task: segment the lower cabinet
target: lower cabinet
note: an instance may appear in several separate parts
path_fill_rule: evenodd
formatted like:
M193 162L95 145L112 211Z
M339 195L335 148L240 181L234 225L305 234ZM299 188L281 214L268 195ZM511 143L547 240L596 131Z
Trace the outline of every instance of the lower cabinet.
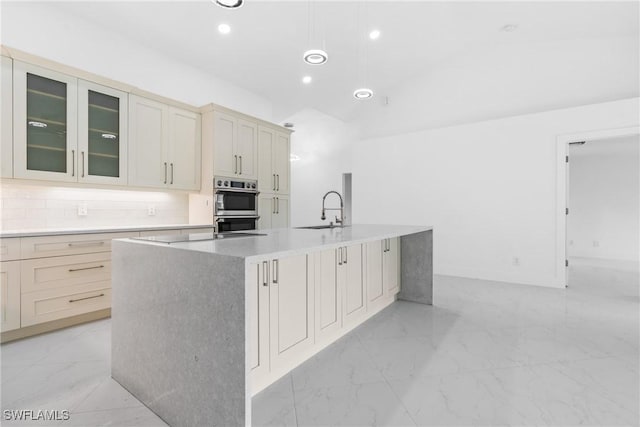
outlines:
M0 263L0 307L1 313L0 326L2 332L19 328L20 326L20 261L5 261Z
M249 345L251 377L251 381L257 385L262 383L266 378L270 371L269 356L269 271L271 263L265 260L263 263L250 265L248 270L249 300L247 304L249 327Z
M315 283L315 337L316 341L320 342L338 335L342 326L342 291L344 284L344 247L326 250L310 255L314 257Z
M387 304L389 299L400 291L399 252L399 238L391 238L380 241L370 242L366 244L367 256L367 292L369 308L374 308L383 306Z
M361 321L366 314L367 309L366 302L366 292L364 276L363 272L364 268L363 257L363 245L359 244L344 247L344 259L342 273L339 277L343 282L344 295L343 302L343 326L348 327L357 324Z
M302 255L271 260L268 283L269 289L270 337L270 359L271 369L278 372L304 359L304 355L313 346L313 304L310 271L308 267L307 255Z

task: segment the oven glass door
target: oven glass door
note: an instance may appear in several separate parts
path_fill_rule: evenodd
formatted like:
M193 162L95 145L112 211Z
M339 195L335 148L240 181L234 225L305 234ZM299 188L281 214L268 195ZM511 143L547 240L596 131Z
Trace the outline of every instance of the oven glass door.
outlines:
M250 230L255 230L257 218L225 218L217 221L217 232L239 231Z
M257 204L257 194L255 193L240 192L236 191L222 191L218 190L215 195L215 200L216 216L240 216L257 215L256 202Z

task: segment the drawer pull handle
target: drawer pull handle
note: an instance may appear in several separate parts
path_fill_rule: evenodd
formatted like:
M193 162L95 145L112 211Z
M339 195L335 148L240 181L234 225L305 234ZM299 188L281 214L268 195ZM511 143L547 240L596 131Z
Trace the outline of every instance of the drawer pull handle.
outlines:
M87 267L83 268L71 269L67 270L70 272L74 272L87 270L104 268L106 266L102 265L98 265L100 266Z
M97 246L101 246L105 244L105 242L103 241L92 241L94 242L74 243L68 243L68 246L71 247L84 247Z
M106 295L104 293L100 293L102 294L87 297L75 299L71 299L70 298L69 303L85 300L102 297Z

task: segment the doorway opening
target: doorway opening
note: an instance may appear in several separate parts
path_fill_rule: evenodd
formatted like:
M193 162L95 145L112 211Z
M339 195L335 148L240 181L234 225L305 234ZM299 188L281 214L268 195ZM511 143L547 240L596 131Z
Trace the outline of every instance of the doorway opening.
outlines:
M629 296L638 299L638 283L640 247L640 136L637 127L620 132L613 131L608 135L599 133L563 141L566 152L565 163L565 199L564 226L565 286L578 286L585 291Z

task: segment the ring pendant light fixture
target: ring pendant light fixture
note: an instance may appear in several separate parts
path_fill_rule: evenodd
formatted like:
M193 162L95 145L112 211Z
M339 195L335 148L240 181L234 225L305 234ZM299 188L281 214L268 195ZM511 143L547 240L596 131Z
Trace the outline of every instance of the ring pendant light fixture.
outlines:
M358 79L364 82L364 86L354 91L353 96L358 100L366 100L373 97L373 91L366 86L367 76L367 42L363 35L362 22L361 3L359 3L357 11L358 35L359 38L358 43ZM364 11L368 13L368 10Z
M227 9L236 9L242 7L244 3L244 0L214 0L215 3L220 6Z
M322 65L328 61L328 55L324 47L324 42L322 48L323 49L315 48L309 49L305 51L303 55L303 59L307 64L312 65ZM315 6L312 0L309 0L307 5L308 9L308 46L312 46L312 38L316 35L315 20L315 16L313 16L315 11Z

